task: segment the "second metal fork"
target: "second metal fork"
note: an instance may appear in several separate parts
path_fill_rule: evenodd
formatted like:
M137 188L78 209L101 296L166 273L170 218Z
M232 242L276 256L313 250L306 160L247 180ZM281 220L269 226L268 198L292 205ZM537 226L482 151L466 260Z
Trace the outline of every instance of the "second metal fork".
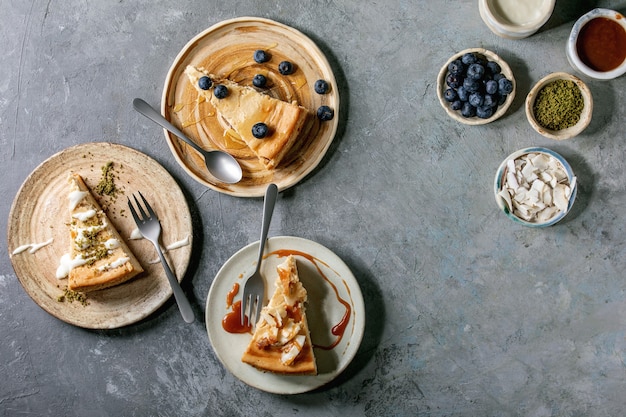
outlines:
M254 273L245 281L242 299L241 312L241 325L245 325L245 319L247 310L249 309L248 321L251 327L255 326L257 317L262 305L265 293L265 282L260 272L261 266L261 262L263 257L265 244L273 211L277 197L278 190L276 184L269 184L265 195L263 212L261 237L257 264Z
M155 247L160 260L164 268L165 272L181 314L186 323L192 323L195 319L191 306L174 274L171 270L164 256L159 243L159 239L161 234L161 226L156 214L140 192L138 192L145 206L145 211L134 194L133 197L138 210L141 216L137 212L129 198L128 205L137 226L143 237L152 242Z

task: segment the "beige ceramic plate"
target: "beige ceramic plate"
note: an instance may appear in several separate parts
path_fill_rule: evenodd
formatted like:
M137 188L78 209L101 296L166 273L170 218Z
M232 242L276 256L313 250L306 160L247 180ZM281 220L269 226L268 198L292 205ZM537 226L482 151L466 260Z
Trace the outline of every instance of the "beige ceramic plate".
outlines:
M267 19L248 17L243 17L218 23L195 37L185 46L176 58L166 78L161 107L162 114L191 138L207 150L216 149L226 150L237 158L244 171L242 181L232 185L221 183L208 174L201 156L169 132L165 133L170 148L178 162L195 180L219 192L244 197L258 197L264 194L267 184L274 183L282 190L294 185L314 169L324 156L336 133L339 117L339 96L335 78L327 60L315 43L302 33L288 26ZM244 144L225 132L209 102L197 104L197 93L183 72L187 65L203 67L211 73L251 87L253 77L258 73L264 74L268 79L269 88L262 90L273 97L288 101L295 100L309 110L310 115L297 143L275 170L266 170ZM327 105L334 109L335 115L331 121L320 122L315 115L320 105ZM285 59L292 62L297 69L292 75L284 76L278 72L278 64ZM256 49L262 49L270 52L271 60L259 65L252 59ZM319 95L314 90L314 84L319 79L325 79L330 86L329 94Z
M37 167L24 182L12 204L8 225L8 249L15 272L26 292L43 309L61 320L80 327L99 329L121 327L141 320L156 310L171 296L172 292L160 263L153 263L158 259L154 247L146 240L129 240L130 234L136 227L127 209L127 196L140 190L157 213L163 227L162 242L164 247L189 238L189 244L165 253L179 281L185 274L191 254L191 216L184 196L175 181L163 167L146 155L125 146L107 143L90 143L74 146L54 155ZM92 190L100 181L102 174L101 168L109 161L113 161L117 187L123 191L117 198L95 195L120 233L145 269L144 273L132 280L119 286L91 293L87 297L89 304L85 306L78 302L60 302L56 299L67 285L67 279L57 280L55 275L61 256L69 251L68 220L67 179L71 169L80 174ZM48 242L52 239L52 243L31 254L28 250L14 255L15 249L23 245Z
M232 291L235 284L241 284L242 280L255 270L258 253L258 241L245 247L233 255L222 267L213 281L207 298L206 313L206 325L210 342L223 365L238 378L249 385L268 392L283 394L295 394L313 390L333 380L345 369L356 355L364 333L365 323L365 310L363 297L358 282L346 264L331 250L315 242L297 237L281 236L268 239L261 269L266 282L265 304L275 289L276 266L284 261L288 254L295 255L300 279L307 291L306 313L317 363L318 375L312 376L280 375L261 371L241 361L241 357L251 338L251 334L230 334L222 328L222 318L232 310L227 307L227 295ZM345 322L345 331L340 339L331 332L334 326ZM241 300L241 287L234 300Z
M514 100L516 89L516 82L512 71L508 64L494 52L481 48L470 48L461 51L452 56L442 67L438 75L437 84L437 92L440 103L450 117L462 123L469 125L481 125L489 123L498 119L504 115ZM448 72L448 67L451 62L462 57L466 53L473 52L499 64L501 68L501 73L513 83L513 90L507 97L504 103L498 107L495 113L490 118L484 119L475 116L468 118L462 116L460 111L451 110L449 103L444 99L444 93L447 88L446 79Z

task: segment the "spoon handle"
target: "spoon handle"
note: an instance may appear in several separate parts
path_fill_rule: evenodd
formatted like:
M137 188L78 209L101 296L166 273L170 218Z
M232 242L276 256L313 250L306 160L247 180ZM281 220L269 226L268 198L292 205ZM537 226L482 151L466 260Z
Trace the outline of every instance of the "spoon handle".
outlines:
M136 97L133 101L133 105L136 111L137 111L146 117L150 119L175 135L199 152L204 155L207 152L188 138L187 138L185 134L172 124L146 102L142 99Z
M261 262L263 256L265 243L267 239L268 232L273 212L277 197L278 189L275 184L270 183L267 188L264 200L263 216L262 221L262 228L260 244L258 257L257 268L258 270L260 268Z

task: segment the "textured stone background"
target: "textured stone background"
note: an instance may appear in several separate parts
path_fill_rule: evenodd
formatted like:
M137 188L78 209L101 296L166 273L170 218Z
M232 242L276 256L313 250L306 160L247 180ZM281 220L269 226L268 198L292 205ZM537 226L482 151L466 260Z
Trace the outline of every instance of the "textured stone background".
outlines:
M363 2L351 0L298 2L276 1L16 1L0 1L0 166L0 224L5 237L10 203L27 175L51 154L81 142L106 141L129 145L153 157L171 172L186 193L198 230L195 258L183 285L201 317L213 276L233 253L258 238L262 200L223 196L196 183L177 165L157 127L131 109L132 98L139 96L156 105L160 99L166 72L177 54L190 38L220 20L249 15L270 18L295 27L311 37L327 55L339 83L342 102L340 132L319 168L304 181L280 195L269 234L301 236L329 247L351 267L361 286L367 307L366 333L356 359L336 381L316 392L291 396L271 395L246 386L229 374L217 359L209 343L203 321L185 325L172 301L146 321L114 331L88 331L70 326L45 313L25 294L11 267L5 238L0 241L0 415L129 416L339 415L452 416L621 416L626 405L625 283L626 174L624 168L625 77L607 82L587 80L595 98L593 122L582 136L559 144L537 135L526 121L522 103L533 82L553 71L573 72L564 55L565 42L575 19L597 5L626 12L625 1L557 1L555 13L541 31L528 39L511 42L493 35L480 20L476 1L409 1ZM573 211L559 226L537 231L513 224L496 207L492 193L493 176L500 162L511 152L530 145L548 146L567 158L579 178L579 194ZM485 47L507 59L519 83L515 102L505 118L483 127L467 127L448 118L437 101L435 87L438 70L453 52L470 47Z

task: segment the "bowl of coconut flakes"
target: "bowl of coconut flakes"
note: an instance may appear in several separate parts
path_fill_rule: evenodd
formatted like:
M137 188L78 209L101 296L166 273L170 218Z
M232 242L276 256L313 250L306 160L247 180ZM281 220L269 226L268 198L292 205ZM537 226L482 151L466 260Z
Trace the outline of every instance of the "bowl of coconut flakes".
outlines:
M499 167L495 176L494 187L495 198L498 206L508 217L518 223L531 227L547 227L555 224L564 218L570 210L574 203L577 191L577 181L572 169L568 162L559 154L549 149L540 147L533 147L519 150L508 156Z

